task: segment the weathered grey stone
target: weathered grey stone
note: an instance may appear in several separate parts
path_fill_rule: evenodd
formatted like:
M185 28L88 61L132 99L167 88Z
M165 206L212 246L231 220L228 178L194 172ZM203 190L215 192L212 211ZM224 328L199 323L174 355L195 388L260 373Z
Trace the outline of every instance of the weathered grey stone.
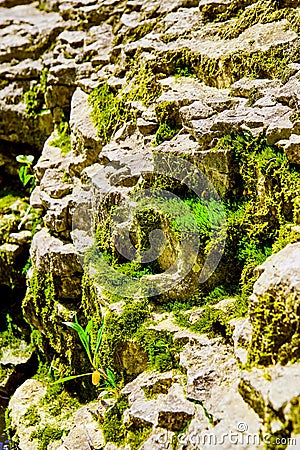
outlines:
M262 369L253 369L250 371L243 371L241 375L240 387L240 391L243 397L256 412L263 419L276 431L283 432L286 421L290 421L291 429L298 429L297 403L300 397L300 368L299 364L293 364L285 367L278 365L274 366L268 369L267 373ZM269 414L271 410L274 414Z
M64 181L64 177L65 173L63 170L52 168L54 169L46 169L46 170L40 183L40 188L48 195L53 198L57 199L62 197L70 193L72 186L70 183Z
M72 244L65 244L57 238L51 236L46 229L43 229L34 235L30 252L36 268L41 273L48 273L50 264L53 274L62 280L66 277L71 279L74 278L80 286L80 279L77 279L77 274L82 272L82 268L79 262L78 262L75 250ZM71 291L63 293L68 296L73 293ZM60 283L58 281L58 288L60 287Z
M46 387L42 385L42 383L33 379L28 379L18 388L10 400L8 407L9 407L12 420L11 425L12 429L18 429L19 443L19 448L23 450L27 449L30 450L37 450L37 443L32 441L30 438L31 431L22 423L22 419L29 407L37 404L46 394Z
M291 77L289 81L279 90L276 96L276 99L281 102L290 106L299 107L300 97L300 81L297 76L293 76L295 77Z
M255 92L264 91L267 89L274 89L279 88L281 84L280 80L274 79L276 80L264 79L256 79L242 78L236 82L231 85L231 94L238 97L243 97L248 98L251 93Z
M74 421L75 425L71 430L66 438L63 438L63 445L57 449L60 450L70 449L75 450L90 450L92 445L93 449L97 450L101 450L104 446L104 439L103 434L101 428L97 422L93 417L88 407L84 406L77 411L74 417Z
M267 141L269 145L273 145L279 141L285 139L289 139L292 133L293 129L293 123L289 120L287 119L283 120L285 119L278 121L277 121L270 124L266 131L266 133ZM300 162L300 157L299 160Z
M16 233L10 233L9 238L12 243L15 243L19 245L23 245L28 243L30 241L31 237L31 232L26 230L23 230Z
M156 400L152 400L138 399L131 405L129 409L125 411L124 416L124 422L128 428L137 428L145 426L150 426L155 424L157 420L157 413L158 415L157 409L158 405Z
M0 69L0 77L9 80L14 80L37 79L41 74L43 67L42 63L39 61L35 61L31 59L25 59L25 60L13 65L8 63L1 64Z
M201 101L196 101L187 106L183 106L185 107L180 108L179 112L180 112L181 119L184 125L188 125L192 119L205 119L213 115L214 114L214 110L206 104Z
M126 411L124 417L124 421L128 427L139 427L145 425L153 425L165 428L172 431L176 431L181 430L194 415L194 405L185 399L182 387L176 383L171 386L166 395L162 394L159 394L156 400L148 400L141 398L137 398Z
M158 127L158 125L157 121L148 121L144 119L142 117L137 119L137 127L140 132L144 135L146 136L147 135L155 133Z
M34 167L35 174L39 182L42 179L47 169L56 169L60 168L63 170L68 170L68 161L62 153L60 148L54 146L53 143L57 137L57 133L55 130L46 141L43 148L42 154L39 159L37 163Z
M162 399L158 401L158 408L157 425L172 431L179 431L183 429L191 419L194 415L195 409L194 405L190 402L186 400L183 389L179 384L175 383L169 390L167 395Z
M1 8L1 14L0 39L1 43L0 54L0 62L9 62L14 58L20 60L28 58L37 58L43 47L48 44L63 30L64 24L60 15L54 12L48 13L43 12L37 9L32 5L20 5L9 9Z
M51 201L47 209L47 212L43 219L46 227L52 231L57 233L64 232L70 229L69 209L73 202L73 198L71 195L67 195L62 199Z
M252 335L252 330L251 325L248 319L241 318L239 319L234 319L229 323L233 329L233 333L232 337L234 345L234 353L236 358L242 365L246 364L248 356L248 348L250 344Z
M278 142L277 141L277 145L281 146L284 150L290 162L294 164L300 164L300 136L297 134L292 134L289 138L288 140L282 140Z
M132 403L138 398L143 398L156 395L157 394L166 394L173 383L174 383L180 379L180 376L173 371L161 373L155 371L150 373L146 372L141 373L135 380L128 384L122 389L122 393L129 396L129 402Z
M163 448L167 448L165 449L171 448L172 442L173 442L173 438L175 438L175 433L172 432L168 430L161 428L154 428L149 438L141 445L140 450L160 450Z
M97 135L97 131L93 124L90 116L91 112L91 108L88 103L88 95L84 93L81 89L77 88L72 98L70 124L72 135L72 145L75 155L80 155L84 161L85 167L96 161L98 155L102 148L102 144L100 139Z
M253 293L250 297L249 310L250 320L253 327L253 331L252 342L249 351L249 360L253 363L258 363L266 366L280 362L284 364L293 359L299 357L299 336L297 331L299 324L299 316L298 312L299 304L300 280L300 243L288 244L284 249L268 258L258 269L260 275L253 288ZM269 339L260 340L266 332ZM262 313L266 307L269 314Z

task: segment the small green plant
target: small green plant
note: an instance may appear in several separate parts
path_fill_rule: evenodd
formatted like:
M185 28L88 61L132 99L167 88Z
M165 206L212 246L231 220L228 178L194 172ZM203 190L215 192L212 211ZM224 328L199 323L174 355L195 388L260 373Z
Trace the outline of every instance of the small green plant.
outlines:
M33 173L32 165L34 160L34 156L32 155L19 155L16 157L16 161L23 165L19 168L19 177L24 187L29 187L30 192L32 191L35 186L35 177Z
M118 395L118 391L113 372L108 368L105 370L100 367L99 351L101 346L104 327L104 321L102 324L97 333L96 344L93 352L91 346L91 334L93 326L93 320L90 319L84 330L78 322L77 318L75 315L74 322L64 322L62 323L76 331L87 355L90 363L93 369L93 372L77 375L69 376L56 381L53 384L61 383L85 376L92 375L92 381L93 385L98 385L102 377L104 384L105 393Z
M131 121L134 123L136 120L136 113L130 106L132 102L142 102L145 106L149 106L161 93L161 86L157 83L155 75L150 68L145 65L135 67L132 71L128 73L128 77L126 85L117 94L111 90L106 81L93 90L89 97L89 102L92 108L92 112L91 116L98 131L98 135L107 144L110 139L119 128L125 123Z
M26 107L26 112L28 116L34 118L42 111L45 101L45 94L47 87L47 70L43 70L41 74L39 81L31 87L31 89L24 94L24 100Z
M68 122L64 121L61 121L56 130L57 132L57 138L50 142L50 145L60 148L62 154L65 155L71 151L71 143L70 130Z

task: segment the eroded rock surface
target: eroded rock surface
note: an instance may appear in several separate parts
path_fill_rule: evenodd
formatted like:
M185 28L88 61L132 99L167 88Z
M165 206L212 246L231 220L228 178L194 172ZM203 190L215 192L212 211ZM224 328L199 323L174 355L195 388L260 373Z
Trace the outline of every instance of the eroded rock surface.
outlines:
M214 189L205 188L201 193L203 201L219 198L233 203L238 192L242 201L251 201L254 194L261 203L261 211L252 219L258 223L256 240L260 239L262 216L271 224L286 197L285 211L295 240L299 240L299 193L294 188L292 202L288 195L268 204L268 192L276 189L267 178L269 169L278 162L272 153L266 163L258 162L252 191L243 187L236 148L225 140L230 135L257 138L281 152L282 167L289 163L297 174L300 162L300 127L299 2L204 0L134 1L60 0L32 1L1 0L0 8L0 138L5 144L0 147L0 182L3 187L8 175L17 176L17 167L10 164L20 143L26 153L35 152L38 156L34 170L37 182L30 199L31 210L14 203L1 212L1 285L8 285L14 277L11 268L22 264L33 234L31 249L32 266L27 275L28 291L22 305L27 321L40 333L41 348L52 367L61 374L68 367L74 373L91 370L73 335L63 329L62 322L73 320L76 313L87 322L91 315L97 324L102 315L114 320L126 331L122 315L128 305L117 297L127 292L116 274L95 265L86 269L84 259L97 237L110 264L119 250L126 260L143 247L143 257L153 256L151 245L157 239L156 228L162 229L170 244L157 255L159 272L155 280L156 292L147 282L153 274L141 272L136 278L146 285L132 290L130 304L143 297L143 288L152 289L150 319L144 311L147 332L156 333L156 342L136 342L135 330L120 343L120 338L105 358L125 376L126 383L117 402L101 399L92 406L74 407L62 427L44 411L41 416L42 432L48 425L61 433L47 448L54 450L98 449L115 450L175 448L179 449L210 448L204 437L209 434L217 447L225 433L237 433L240 444L243 435L291 437L299 435L299 322L300 256L298 243L290 244L259 267L259 276L250 299L249 317L230 320L230 333L222 321L237 305L228 298L211 307L210 314L217 314L214 324L218 338L185 329L170 313L161 313L160 306L191 299L209 248L207 244L186 278L185 270L194 254L180 248L175 221L187 211L179 211L171 226L160 214L156 205L135 215L136 191L143 190L147 208L151 204L150 187L169 188L172 183L161 183L161 172L175 179L173 187L181 194L186 177L178 177L174 165L166 169L168 161L178 157L192 165L212 182ZM36 450L40 442L30 434L37 430L25 415L29 407L36 408L45 396L45 386L36 380L28 380L17 390L10 403L13 430L21 450ZM218 270L203 289L210 289L229 280L236 268L223 260ZM145 372L158 347L165 349L163 358L172 360L173 370ZM201 305L185 312L185 326L192 327L206 317L207 309ZM121 435L119 441L110 436L107 423L111 413L114 427ZM139 313L131 312L127 321L131 325L139 320ZM161 153L165 166L155 166L155 153ZM251 440L242 448L257 449L261 444ZM119 206L128 214L114 217L112 211ZM178 282L174 289L163 290L172 281ZM228 439L221 448L233 448ZM125 274L132 275L132 267L125 267ZM118 411L118 401L128 403ZM128 254L128 235L132 240Z

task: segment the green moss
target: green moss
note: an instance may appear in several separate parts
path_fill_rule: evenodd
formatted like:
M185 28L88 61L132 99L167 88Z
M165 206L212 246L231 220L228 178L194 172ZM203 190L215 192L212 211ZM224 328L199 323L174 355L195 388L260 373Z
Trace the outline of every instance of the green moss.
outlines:
M132 121L135 122L136 114L131 108L130 103L138 101L142 102L146 106L150 105L159 94L161 89L157 82L153 73L146 65L142 65L133 68L128 74L128 80L126 86L117 93L117 94L110 89L106 82L102 84L91 93L89 97L89 101L92 107L92 118L94 123L97 128L99 137L101 137L105 143L109 142L112 135L126 122Z
M290 22L292 29L298 33L300 24L300 17L294 8L279 8L273 0L262 0L255 3L249 7L241 11L237 18L231 22L228 22L227 26L222 27L220 33L219 31L218 36L224 39L232 39L237 37L248 28L258 23L264 24L286 19Z
M284 292L278 290L272 294L268 293L263 295L255 305L252 305L251 314L251 321L253 332L251 345L248 356L248 364L250 367L258 365L265 366L278 363L282 364L286 364L300 359L300 344L299 321L298 311L299 305L296 293L291 293L287 298Z
M20 200L20 197L17 196L12 194L7 194L5 195L0 197L0 213L7 211L15 201Z
M35 270L33 272L29 282L29 288L23 301L22 308L25 317L30 317L31 323L43 323L42 346L44 351L47 347L47 354L49 358L53 357L53 354L60 355L61 360L59 365L58 376L65 370L64 367L68 362L70 364L76 353L74 350L75 344L75 336L70 333L63 333L62 324L63 317L57 317L56 313L57 295L55 290L53 274L50 266L49 272L44 275ZM68 314L65 320L70 320ZM68 312L67 308L65 311Z
M135 429L134 432L129 430L127 433L126 442L130 447L130 450L138 450L141 446L148 438L150 435L153 427L147 426L144 427L139 429Z
M264 137L255 139L249 134L225 136L217 143L217 148L231 150L234 154L239 174L235 191L227 205L227 241L224 256L229 266L231 259L235 267L235 273L240 275L242 292L248 296L258 275L254 273L254 268L261 263L271 254L273 245L282 233L281 229L292 223L299 196L300 170L294 166L290 164L285 154L279 148L268 146Z
M23 417L24 421L25 421L27 426L33 426L39 424L41 419L40 415L37 410L37 406L35 405L30 406Z
M173 128L166 122L162 122L164 123L160 123L157 131L155 137L154 142L153 140L154 145L158 145L165 141L166 140L170 140L178 133L180 129L178 128Z
M33 432L30 437L30 439L38 439L39 441L38 446L38 450L47 450L48 446L51 442L54 442L60 440L64 433L64 429L59 429L52 426L47 426L45 427Z
M296 228L292 226L293 225L288 223L286 224L281 226L279 230L278 235L272 247L272 253L276 253L283 249L285 246L291 243L294 243L300 240L300 229L298 232Z
M246 315L248 311L247 302L245 297L237 297L233 303L227 308L226 312L215 308L209 304L203 307L203 309L198 320L192 324L189 321L189 316L180 310L174 312L175 319L178 324L187 328L194 332L201 333L205 333L212 337L217 335L221 336L227 340L231 338L232 334L232 328L229 323L232 319Z
M101 349L102 359L104 367L116 368L118 372L120 369L120 365L118 359L118 351L122 345L127 340L131 340L149 316L150 312L149 304L147 300L137 301L128 300L128 303L123 308L121 315L117 315L112 312L108 313L105 319L105 329Z
M42 398L39 404L43 407L47 409L48 413L54 418L61 417L61 420L65 420L69 418L81 405L77 398L65 391L63 385L59 384L52 384L48 383L47 388L46 395Z
M61 122L56 129L58 136L58 137L49 143L51 145L60 148L62 154L64 155L68 154L71 150L71 142L70 131L68 122Z
M134 42L142 38L155 30L156 26L159 22L157 18L154 19L146 20L141 23L136 27L134 29L130 29L124 36L121 36L118 40L118 35L115 36L117 36L116 45L118 45L122 42L123 44L131 42Z
M129 406L128 402L127 397L121 395L114 405L108 409L105 415L103 425L102 423L102 428L104 436L106 442L112 442L120 444L125 440L126 435L126 431L125 427L123 423L123 413Z
M175 368L179 368L176 356L179 352L181 348L180 344L174 344L172 334L166 331L160 331L149 329L144 325L136 332L135 338L140 345L148 354L148 366L149 370L155 370L162 372Z
M174 102L165 101L157 104L155 108L155 111L159 125L153 143L156 145L160 144L164 141L172 139L180 130L178 123L178 111Z
M244 52L240 51L215 59L205 55L197 53L188 48L183 48L170 51L161 56L159 63L163 72L171 75L175 75L178 69L178 61L182 61L183 65L200 80L211 86L222 88L227 88L234 82L244 77L255 78L280 78L284 76L288 64L292 62L296 62L299 56L297 51L291 52L287 52L287 45L273 47L264 52L260 51L250 52Z
M24 94L24 100L26 107L26 112L29 117L36 117L42 110L45 104L45 95L47 87L47 71L46 69L41 72L39 81L31 87L31 89Z

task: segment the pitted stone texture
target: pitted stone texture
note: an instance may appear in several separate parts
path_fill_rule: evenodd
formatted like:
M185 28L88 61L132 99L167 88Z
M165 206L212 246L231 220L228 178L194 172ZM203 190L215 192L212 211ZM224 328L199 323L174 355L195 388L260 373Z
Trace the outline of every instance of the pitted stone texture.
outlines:
M65 244L60 240L50 235L46 229L43 229L34 235L30 251L31 257L34 262L34 266L38 272L43 274L48 273L51 269L54 279L55 286L60 298L78 298L81 291L81 276L83 269L77 257L75 247L71 244Z
M284 150L289 160L292 164L296 164L299 165L300 163L300 135L296 134L292 134L287 140L284 139L277 142L277 145L281 146Z
M190 402L186 400L182 387L177 382L171 386L166 395L162 394L158 395L157 399L153 400L148 400L139 398L132 403L130 407L125 413L124 420L127 426L132 428L148 425L146 426L152 425L170 430L171 431L177 431L182 430L193 416L195 411L195 406Z
M255 296L258 297L268 292L271 292L279 288L283 289L286 295L293 291L300 293L300 243L288 244L284 249L268 258L258 269L260 276L254 285L253 291Z
M72 186L70 183L64 181L64 177L65 173L63 170L57 169L50 169L46 169L46 170L40 183L40 189L46 193L46 194L55 199L61 198L70 193Z
M67 437L63 438L63 445L56 450L66 450L70 449L75 450L90 450L92 445L92 449L99 450L104 447L104 437L100 426L94 418L88 406L84 406L78 410L74 416L74 426L69 433Z
M67 172L69 162L67 156L62 154L61 149L53 145L54 140L57 139L57 134L55 130L46 141L44 145L42 153L37 163L34 167L35 175L40 182L45 173L48 169L53 170L59 171L61 169L62 171L66 170Z
M235 319L230 321L230 324L233 329L233 333L232 337L234 345L234 353L236 358L242 365L246 364L248 355L248 348L251 342L252 332L251 324L248 317L247 319L243 318Z
M205 449L210 449L211 443L205 439L205 435L210 433L214 443L223 442L222 437L230 430L238 433L237 426L240 422L245 422L249 427L249 433L258 433L260 428L260 422L258 417L243 400L238 391L239 370L237 366L230 346L226 346L217 339L209 339L204 335L198 335L198 338L189 342L180 354L180 364L187 369L187 398L195 400L205 406L206 410L205 416L201 407L197 408L196 414L187 430L182 434L179 444L179 449L193 449L193 444ZM230 449L233 443L225 439L223 448ZM252 450L260 447L254 447L250 444L247 449ZM208 422L207 414L211 418Z
M249 299L249 311L250 319L253 329L252 341L249 351L249 359L251 363L260 364L266 366L279 362L286 365L290 360L298 359L300 354L298 329L299 325L300 283L300 242L287 245L284 249L275 254L270 257L260 266L257 269L260 276L254 285L253 292ZM260 338L267 333L267 339ZM264 313L267 304L268 314Z
M1 44L0 49L0 62L9 62L14 58L18 60L22 60L28 58L37 58L41 52L42 48L51 43L63 29L65 25L60 15L56 13L46 13L37 9L32 5L20 5L10 9L0 8L0 40Z
M88 95L83 92L80 88L77 88L72 98L70 124L72 134L71 138L74 155L78 157L79 168L81 169L88 166L97 160L97 157L102 148L102 143L97 134L97 130L93 124L90 116L91 112L91 108L88 103ZM72 163L72 167L76 168L76 158Z
M18 444L19 448L23 450L27 449L30 450L36 450L37 448L36 442L33 442L30 438L30 433L27 432L28 426L24 429L24 423L22 426L22 419L24 415L30 406L37 405L40 400L44 397L46 393L46 389L41 382L33 379L27 380L16 390L11 399L8 406L11 411L12 422L11 425L12 429L20 428L18 429L23 432L19 434L20 440Z
M50 200L49 205L47 208L47 212L43 219L46 227L53 232L57 233L63 233L69 231L71 227L69 212L70 207L73 203L73 198L70 194L64 197L65 198L54 200Z
M245 400L256 412L264 421L269 422L270 429L274 432L284 433L286 422L290 424L289 432L299 429L299 411L300 389L300 364L294 364L286 366L274 365L267 370L254 368L250 371L243 371L241 375L241 379L239 388L242 395Z

